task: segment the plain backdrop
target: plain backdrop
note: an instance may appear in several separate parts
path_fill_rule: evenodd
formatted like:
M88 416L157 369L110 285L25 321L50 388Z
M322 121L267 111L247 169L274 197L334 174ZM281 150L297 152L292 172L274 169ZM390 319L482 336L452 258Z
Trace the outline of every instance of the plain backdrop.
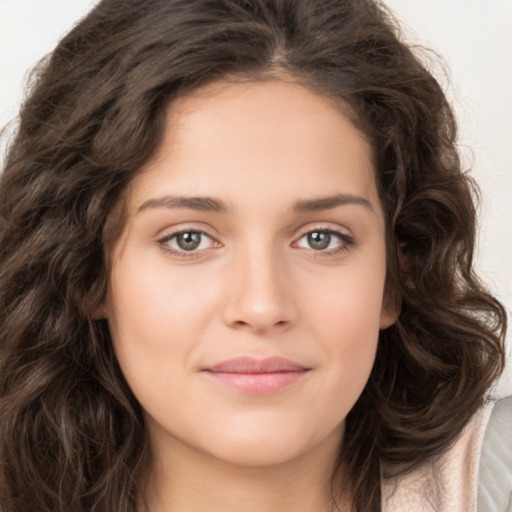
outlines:
M512 304L512 131L510 127L512 120L512 0L386 0L387 4L404 23L404 35L411 44L423 45L434 50L443 57L444 65L434 69L456 109L460 125L460 147L466 167L470 169L482 188L481 221L477 262L480 273L489 287L505 304L510 312ZM0 127L13 120L13 128L19 106L22 101L28 72L96 2L92 0L0 0ZM512 361L496 390L499 395L512 394ZM510 332L508 338L509 352L512 344Z

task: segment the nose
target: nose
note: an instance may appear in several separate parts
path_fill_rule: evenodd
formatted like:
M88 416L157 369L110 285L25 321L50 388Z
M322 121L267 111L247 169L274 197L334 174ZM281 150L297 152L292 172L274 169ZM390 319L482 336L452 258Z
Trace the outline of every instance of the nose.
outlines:
M253 250L240 255L231 263L226 281L227 291L223 314L224 321L229 327L261 333L273 330L286 330L296 322L298 316L295 301L293 286L286 270L286 265L270 250L257 252Z

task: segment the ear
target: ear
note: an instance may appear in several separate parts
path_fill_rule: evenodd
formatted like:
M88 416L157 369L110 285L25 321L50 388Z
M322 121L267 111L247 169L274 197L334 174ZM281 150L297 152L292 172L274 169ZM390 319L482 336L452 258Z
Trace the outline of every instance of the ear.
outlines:
M108 318L107 309L103 303L102 305L97 308L91 313L90 318L93 320L107 320Z
M402 300L401 295L398 291L397 287L392 284L389 272L386 277L384 296L381 312L379 326L380 329L386 329L395 323L400 315L402 304ZM407 272L408 266L407 256L403 253L403 246L397 244L397 251L396 253L398 265L398 273Z
M100 278L94 282L82 298L81 307L81 311L84 317L93 320L105 320L109 318L110 314L110 296L108 284L106 278Z
M392 301L388 300L389 301L385 301L381 310L379 325L379 329L385 329L389 327L395 323L400 313L401 305L397 299Z
M392 284L388 274L386 281L379 322L379 329L386 329L395 323L400 315L402 304L402 299L397 287Z
M109 298L105 296L101 301L99 305L94 305L89 308L88 316L93 320L108 320L110 311Z

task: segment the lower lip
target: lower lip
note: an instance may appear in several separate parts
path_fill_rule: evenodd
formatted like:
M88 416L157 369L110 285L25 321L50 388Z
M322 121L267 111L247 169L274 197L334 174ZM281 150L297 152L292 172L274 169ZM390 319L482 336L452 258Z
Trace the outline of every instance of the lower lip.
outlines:
M305 376L307 372L305 369L300 371L296 371L269 373L240 373L206 372L211 378L226 386L248 394L268 394L280 391L296 382Z

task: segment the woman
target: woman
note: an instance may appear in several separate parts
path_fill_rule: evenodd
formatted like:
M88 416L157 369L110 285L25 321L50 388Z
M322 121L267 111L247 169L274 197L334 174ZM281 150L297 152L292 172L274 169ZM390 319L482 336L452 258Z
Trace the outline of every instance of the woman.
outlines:
M475 212L472 181L461 170L455 144L456 124L440 86L396 35L395 23L380 4L358 0L103 1L61 42L45 65L21 114L21 123L0 182L0 274L1 504L3 512L34 510L90 511L279 510L415 510L432 485L429 470L443 483L444 456L478 445L489 412L488 391L504 366L505 309L482 286L473 272Z

